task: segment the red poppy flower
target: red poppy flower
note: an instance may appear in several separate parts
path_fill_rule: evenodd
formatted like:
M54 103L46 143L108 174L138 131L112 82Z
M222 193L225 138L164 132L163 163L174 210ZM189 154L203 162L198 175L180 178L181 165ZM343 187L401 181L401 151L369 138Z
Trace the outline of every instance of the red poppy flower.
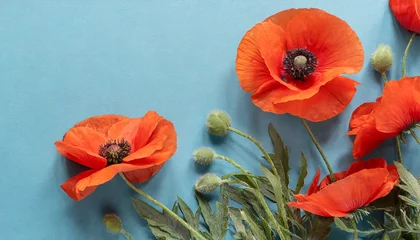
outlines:
M375 102L363 104L356 109L351 118L350 123L351 131L347 134L356 136L353 149L353 154L355 158L359 158L370 152L388 138L392 138L397 136L401 133L411 128L420 122L420 77L406 77L398 81L391 81L386 84L382 97Z
M291 9L278 13L259 23L246 33L239 45L236 62L236 71L242 88L246 91L252 93L251 99L255 105L265 111L279 114L288 113L315 122L326 120L337 115L343 111L350 102L355 94L357 82L339 75L356 73L361 70L364 60L364 54L362 45L356 34L346 22L324 11L317 9Z
M118 173L123 172L130 181L137 182L144 182L150 179L164 164L175 152L177 147L176 134L173 124L159 115L155 112L149 111L143 118L129 118L117 115L106 115L89 118L77 124L66 133L62 141L56 142L57 151L67 158L91 169L71 178L60 187L74 200L81 200L93 192L97 186L109 181Z
M289 206L295 207L320 216L329 217L341 217L348 216L351 212L368 205L374 201L389 194L389 193L398 182L399 176L397 169L394 165L387 165L384 159L372 159L368 161L359 161L352 163L347 171L340 172L335 174L337 181L332 183L329 176L325 177L322 182L318 185L320 174L319 169L315 176L309 189L307 195L299 194L295 196L297 202L288 203Z
M394 15L398 21L402 26L404 28L410 31L419 33L420 31L420 14L418 10L420 9L420 0L390 0L389 3L391 8Z

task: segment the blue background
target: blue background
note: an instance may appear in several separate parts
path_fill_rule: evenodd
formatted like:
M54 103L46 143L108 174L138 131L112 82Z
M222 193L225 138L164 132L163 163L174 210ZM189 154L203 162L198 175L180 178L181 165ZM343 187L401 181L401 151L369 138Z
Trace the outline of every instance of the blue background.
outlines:
M292 179L294 184L297 176L300 151L304 151L310 160L309 182L318 166L326 175L326 169L298 119L287 115L278 116L262 112L251 103L249 95L241 90L235 72L236 49L244 33L255 24L278 11L293 7L317 7L328 11L347 21L358 34L364 46L366 58L364 70L352 77L362 83L353 101L343 114L326 122L311 124L335 170L344 170L353 160L351 155L352 139L346 135L350 114L362 102L375 100L381 93L380 77L371 69L368 58L379 43L391 44L396 60L388 78L400 78L401 58L410 34L401 28L390 13L387 0L359 0L347 1L325 0L269 0L261 1L241 0L207 1L189 0L157 1L135 0L62 0L0 0L0 150L1 155L0 194L0 239L52 239L72 240L85 239L124 239L106 232L102 224L102 215L112 211L121 216L127 229L137 239L154 239L145 224L132 208L130 198L136 195L119 178L99 187L92 195L80 202L72 201L59 187L60 183L84 169L64 159L56 152L54 144L74 123L94 115L116 113L132 117L141 116L148 110L155 110L174 123L178 133L179 150L159 173L140 188L170 206L178 194L194 207L193 184L200 175L207 171L221 175L233 170L230 166L218 161L207 170L196 166L191 157L192 151L201 146L212 146L221 154L232 157L249 169L259 174L258 163L260 153L252 144L231 133L223 142L213 142L204 128L206 115L213 109L223 109L230 113L235 127L249 133L263 142L264 147L272 148L266 130L269 122L273 122L284 138L291 151ZM414 141L410 138L410 144L404 147L404 160L408 168L419 174L415 157L420 153ZM393 141L388 141L370 156L385 156L390 162L396 157ZM408 75L420 74L417 56L411 54L408 61ZM352 238L335 229L330 238ZM411 53L420 51L420 41L416 41Z

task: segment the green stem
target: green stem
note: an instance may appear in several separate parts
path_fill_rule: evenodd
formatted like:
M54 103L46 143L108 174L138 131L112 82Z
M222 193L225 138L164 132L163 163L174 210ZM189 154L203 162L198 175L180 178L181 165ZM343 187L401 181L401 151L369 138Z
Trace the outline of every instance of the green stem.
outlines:
M416 134L414 130L415 129L410 129L410 132L411 134L418 144L420 144L420 140L418 136Z
M120 175L125 182L129 186L136 192L154 204L158 206L164 211L179 222L182 225L188 229L197 239L202 240L208 240L198 232L187 223L181 218L171 210L154 198L135 186L135 185L128 180L123 173L120 173Z
M133 238L128 232L123 229L121 232L128 240L133 240Z
M258 184L254 179L250 178L249 178L254 184L256 189L255 194L260 203L261 203L266 214L270 219L279 235L280 239L290 239L289 237L285 238L280 226L278 226L278 223L274 216L269 208L269 207L264 199L264 197L261 192L260 188ZM215 157L224 160L240 170L245 174L249 174L250 172L237 163L232 159L222 155L216 154ZM284 208L284 207L279 207L280 216L281 216L284 223L287 224L287 220L286 215ZM282 205L280 206L284 206L284 203L279 203Z
M387 77L385 72L382 73L383 86L384 88L387 82Z
M273 161L268 153L263 147L256 139L249 135L237 129L230 127L228 129L233 132L249 140L255 144L260 150L268 161L273 172L275 176L279 176L276 168Z
M310 136L312 140L312 141L318 150L326 165L328 169L330 177L333 182L336 181L332 168L328 161L328 160L319 143L315 137L305 119L301 118L301 120L306 130Z
M218 158L223 160L229 163L240 170L244 173L250 174L249 173L251 172L249 172L240 165L236 163L233 159L229 158L228 157L217 154L215 154L215 158Z
M354 233L354 238L352 239L357 240L358 240L358 232L356 224L356 222L353 218L351 221L353 227Z
M403 56L402 67L402 77L405 77L406 75L406 63L409 50L413 42L415 37L416 37L417 33L413 33L410 39L406 48Z
M402 154L400 140L400 136L397 136L396 138L395 136L396 146L398 156L398 160L397 161L401 163L402 163Z

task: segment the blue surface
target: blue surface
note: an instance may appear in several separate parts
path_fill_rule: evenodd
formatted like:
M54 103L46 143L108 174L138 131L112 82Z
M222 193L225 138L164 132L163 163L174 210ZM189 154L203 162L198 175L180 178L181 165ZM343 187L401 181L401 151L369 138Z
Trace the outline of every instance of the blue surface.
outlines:
M75 123L87 117L108 113L117 113L133 117L142 115L151 108L175 123L178 134L179 147L176 154L155 177L140 187L167 205L171 205L178 194L194 206L193 183L205 171L193 163L190 152L201 146L212 146L220 153L236 159L247 168L258 173L258 151L252 144L232 134L222 143L212 142L204 128L205 116L213 109L224 109L231 114L234 126L253 135L267 147L272 147L266 131L269 122L273 122L283 136L291 151L293 185L297 176L300 151L304 151L310 160L310 179L318 166L326 173L319 156L298 120L288 115L278 116L262 112L251 103L249 96L240 89L234 68L237 46L244 33L256 23L276 12L293 7L317 7L328 11L347 21L357 32L364 46L367 58L379 43L391 44L397 60L389 78L400 78L401 57L410 34L399 27L389 11L387 0L359 0L347 1L325 0L279 0L251 1L228 0L220 1L177 0L171 1L63 0L0 0L0 151L2 155L0 206L0 239L30 239L34 240L57 239L68 240L91 239L124 239L107 233L102 226L102 215L114 210L122 217L126 228L138 240L153 239L144 223L132 209L130 197L136 195L118 178L100 187L91 196L80 202L72 201L59 187L65 180L83 169L65 160L56 152L53 142L61 138L65 131ZM345 134L351 112L362 102L374 100L382 92L379 78L365 61L364 71L352 77L362 83L353 101L342 115L325 122L311 125L336 171L343 170L353 161L351 155L352 139ZM404 157L408 168L420 175L416 157L420 152L411 139L410 144L404 147ZM370 156L386 156L390 162L395 156L393 142L389 141ZM420 74L418 57L411 53L407 70L409 75ZM218 161L209 170L220 175L234 169ZM329 239L352 237L335 230ZM412 53L420 51L420 41L416 41Z

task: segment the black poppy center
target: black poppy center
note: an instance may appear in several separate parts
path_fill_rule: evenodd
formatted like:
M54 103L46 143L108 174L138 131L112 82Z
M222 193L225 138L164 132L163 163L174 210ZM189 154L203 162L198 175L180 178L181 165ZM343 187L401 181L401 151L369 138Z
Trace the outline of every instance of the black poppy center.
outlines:
M283 61L284 70L291 76L296 80L304 80L304 78L310 76L315 70L317 66L318 60L313 52L303 48L296 49L287 51L285 57Z
M110 140L100 146L99 151L99 155L103 157L107 160L109 166L110 165L120 163L121 163L124 158L130 154L131 150L131 146L128 142L123 139L119 140Z

